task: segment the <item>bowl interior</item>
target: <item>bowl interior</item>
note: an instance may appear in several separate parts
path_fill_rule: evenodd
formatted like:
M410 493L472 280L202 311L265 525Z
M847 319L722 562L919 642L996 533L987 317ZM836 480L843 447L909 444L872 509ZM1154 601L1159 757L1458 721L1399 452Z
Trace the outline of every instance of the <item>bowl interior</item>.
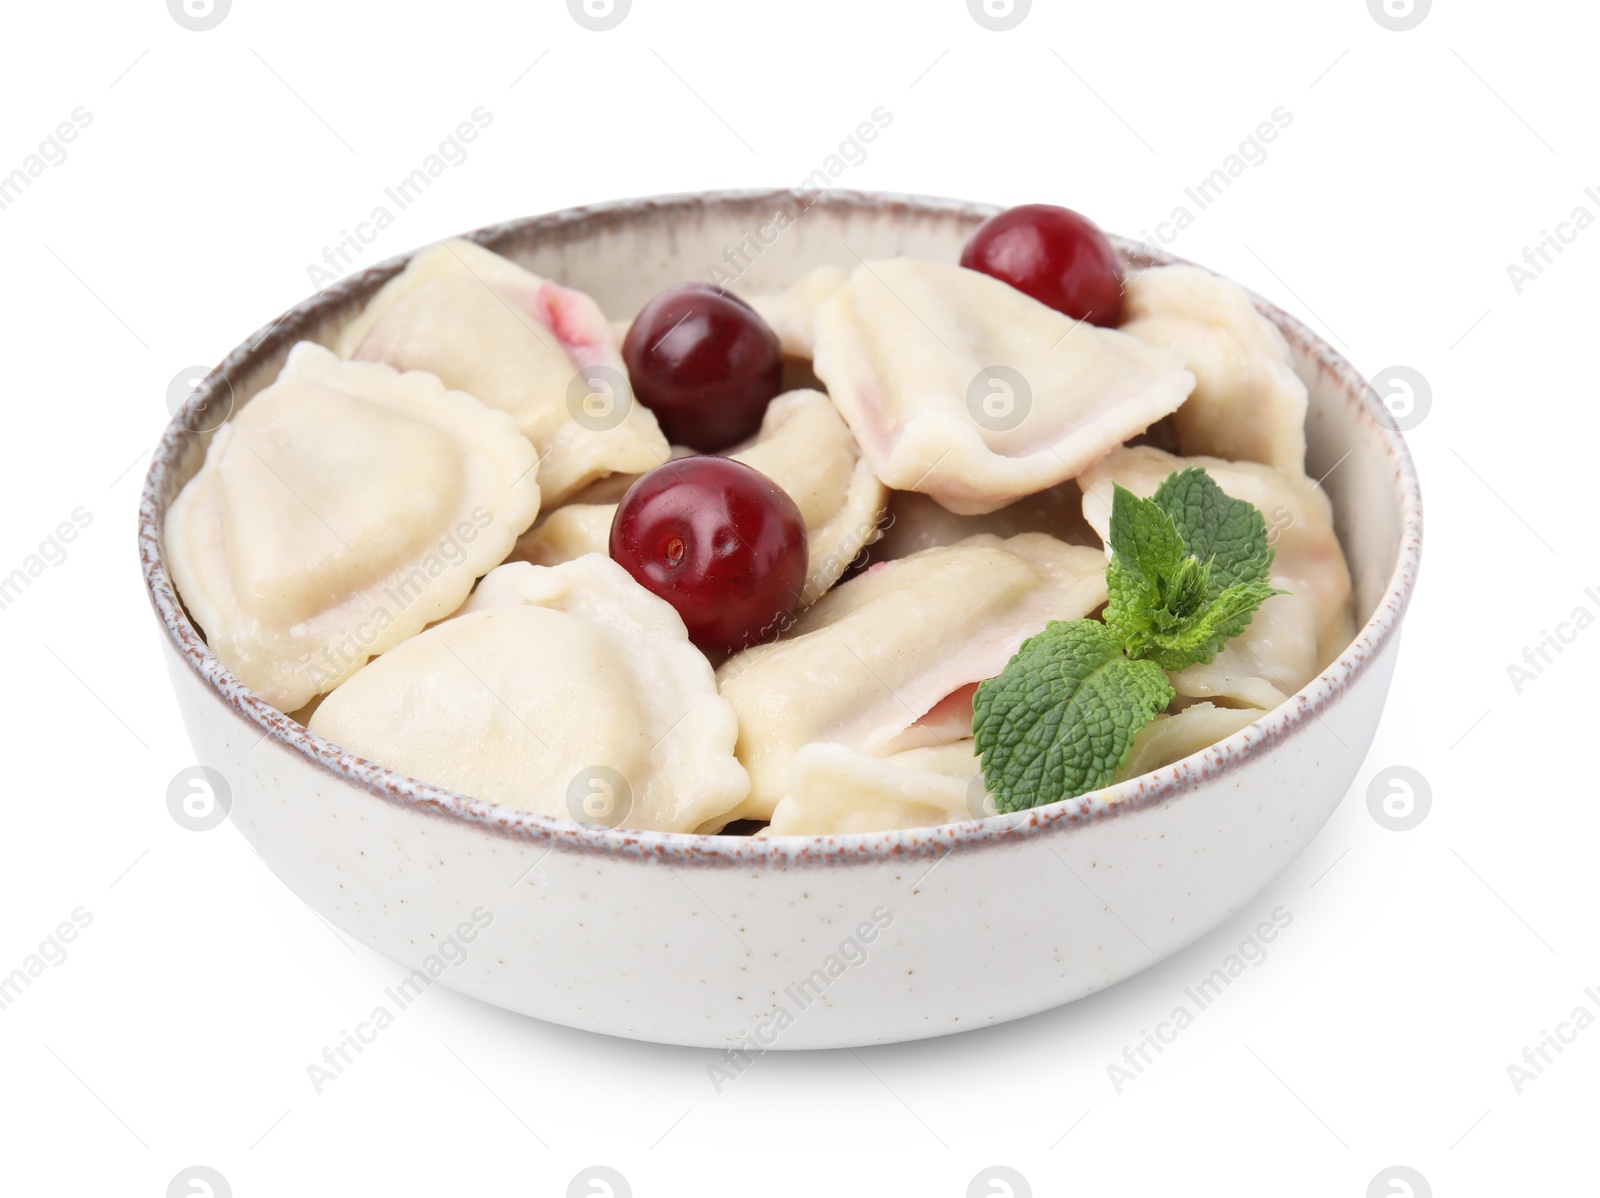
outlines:
M853 192L801 193L783 191L722 193L618 202L490 226L469 236L542 275L589 292L613 319L632 316L654 293L671 284L700 279L745 292L778 289L821 263L853 268L859 261L903 255L954 261L970 231L997 208L955 201ZM1387 412L1355 369L1298 321L1258 298L1258 307L1282 329L1309 390L1308 473L1328 491L1353 577L1358 635L1355 657L1370 656L1394 633L1411 589L1420 548L1420 498L1409 456ZM153 603L193 661L198 638L173 596L161 557L161 527L169 502L198 468L213 427L275 379L292 344L307 338L329 346L370 295L405 264L396 258L343 280L292 309L228 355L173 422L155 454L141 512L141 549ZM1115 239L1130 267L1182 261ZM1323 677L1360 667L1342 658ZM270 733L278 721L262 720Z

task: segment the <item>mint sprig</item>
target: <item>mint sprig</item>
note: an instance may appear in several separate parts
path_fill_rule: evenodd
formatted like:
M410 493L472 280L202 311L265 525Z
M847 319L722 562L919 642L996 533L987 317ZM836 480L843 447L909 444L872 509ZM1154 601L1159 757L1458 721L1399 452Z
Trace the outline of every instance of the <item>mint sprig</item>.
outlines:
M1212 660L1225 644L1244 630L1263 600L1280 592L1268 582L1273 555L1262 514L1250 504L1225 495L1203 468L1190 468L1170 475L1147 500L1115 484L1109 538L1113 554L1107 570L1108 598L1103 620L1055 621L1024 643L999 676L981 683L974 698L974 735L988 789L995 795L997 811L1010 812L1065 799L1108 785L1127 761L1135 735L1176 697L1165 673Z
M1128 757L1135 733L1171 702L1175 692L1157 663L1128 657L1116 632L1098 620L1082 619L1068 622L1055 621L1026 643L1000 676L979 685L974 700L974 727L987 785L996 798L996 810L1007 812L1086 792L1104 785ZM1051 796L1018 802L1020 796Z

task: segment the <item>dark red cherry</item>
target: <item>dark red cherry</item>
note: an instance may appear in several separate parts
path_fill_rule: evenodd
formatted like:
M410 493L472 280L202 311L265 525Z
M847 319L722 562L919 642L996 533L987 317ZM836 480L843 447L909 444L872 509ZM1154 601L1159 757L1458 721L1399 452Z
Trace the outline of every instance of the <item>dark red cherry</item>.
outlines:
M673 605L683 619L691 640L707 654L724 654L773 638L783 631L803 589L807 572L807 540L803 518L793 499L767 476L735 460L712 456L695 456L668 462L639 477L622 498L610 529L609 555L647 589Z
M709 453L726 448L755 434L769 402L780 392L783 358L776 334L746 302L705 283L687 283L664 290L645 305L630 327L621 349L635 396L654 413L669 442Z
M1069 209L1052 205L1030 204L1011 208L988 219L975 230L963 249L959 265L994 276L1052 308L1071 317L1105 327L1116 327L1122 321L1122 274L1118 257L1104 233L1089 219Z

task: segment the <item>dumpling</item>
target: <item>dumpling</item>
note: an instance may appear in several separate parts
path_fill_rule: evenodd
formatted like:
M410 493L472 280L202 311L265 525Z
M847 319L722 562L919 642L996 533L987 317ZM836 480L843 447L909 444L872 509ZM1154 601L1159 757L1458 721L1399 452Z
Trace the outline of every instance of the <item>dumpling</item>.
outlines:
M924 827L995 816L992 797L987 793L973 740L969 738L877 756L840 744L822 742L805 745L794 756L786 794L775 806L766 835L828 835ZM1260 718L1260 710L1221 708L1202 701L1171 715L1159 715L1136 735L1129 761L1118 774L1119 781L1172 764L1215 744Z
M795 500L807 525L809 572L800 604L810 604L833 585L876 531L887 496L828 396L809 390L784 394L771 401L756 438L727 455L769 476ZM606 553L615 504L560 507L521 539L513 556L537 564L553 564L591 552Z
M893 489L925 492L959 515L983 514L1073 477L1104 453L1178 408L1195 384L1178 355L1121 333L1074 321L990 276L943 263L896 259L862 264L840 290L815 310L815 368L882 481Z
M606 505L615 506L642 474L616 473L594 481L571 495L564 501L564 505ZM696 451L682 446L672 446L667 460L675 460L696 455Z
M812 269L787 288L777 292L736 293L735 297L753 308L778 337L783 355L791 359L811 359L813 350L812 315L816 306L828 298L848 280L848 272L838 266L824 265ZM632 323L631 319L610 321L613 339L620 347Z
M812 743L795 753L786 793L773 810L767 835L825 835L917 828L992 816L972 738L937 746L914 749L879 758L841 744Z
M1209 663L1198 663L1168 675L1179 697L1212 700L1229 705L1268 709L1278 706L1318 674L1326 663L1319 656L1316 612L1308 598L1292 593L1270 597L1262 604L1243 633L1229 641ZM1277 585L1286 590L1291 584L1279 575ZM1344 628L1346 644L1354 629Z
M783 639L737 653L718 669L719 689L739 714L738 756L751 775L751 795L732 817L768 818L785 792L794 755L806 744L826 740L873 754L886 751L942 702L976 682L998 675L1023 642L1053 619L1068 620L1085 616L1106 601L1105 558L1099 550L1065 545L1042 533L1011 538L981 537L878 565L829 592L803 614Z
M1108 534L1113 481L1140 496L1150 496L1171 473L1193 466L1203 467L1226 494L1254 505L1262 512L1275 553L1271 574L1273 584L1291 593L1266 600L1244 633L1230 641L1210 664L1193 666L1171 677L1180 696L1230 699L1248 705L1270 707L1301 688L1343 651L1354 635L1349 570L1332 525L1332 507L1326 493L1301 475L1291 475L1262 464L1229 462L1210 457L1178 457L1152 447L1119 448L1082 475L1085 519L1104 536Z
M755 439L728 455L771 477L794 499L806 524L808 540L808 574L800 605L813 603L834 584L876 532L888 497L831 399L819 391L803 389L773 399Z
M994 816L993 800L986 790L973 740L969 738L878 756L839 744L822 742L806 745L794 755L786 794L775 806L766 835L829 835L924 827ZM1136 735L1129 761L1118 774L1119 781L1172 764L1215 744L1250 724L1263 713L1258 710L1223 708L1200 702L1171 715L1159 715Z
M1138 776L1177 762L1218 742L1247 726L1262 715L1260 710L1227 708L1201 702L1170 715L1159 715L1136 734L1128 761L1118 775L1118 781Z
M1123 332L1180 354L1196 379L1194 391L1173 416L1182 453L1269 464L1291 475L1305 474L1307 389L1294 370L1289 347L1277 328L1257 311L1244 287L1197 267L1181 265L1150 268L1126 280Z
M511 554L511 559L539 566L553 566L595 553L609 553L609 535L617 507L615 503L603 504L569 503L551 512L519 539Z
M741 296L777 334L785 356L808 359L813 356L814 346L813 316L816 307L841 289L849 278L848 272L837 266L824 265L812 269L784 291L772 293L759 293Z
M669 449L652 413L628 394L625 371L607 322L587 294L557 285L472 242L452 239L420 252L401 273L385 285L340 336L339 351L345 357L384 362L403 370L426 370L439 376L447 386L469 392L490 406L510 413L541 456L540 476L547 506L554 506L589 482L615 472L640 473L667 459Z
M302 342L293 348L280 375L216 432L200 469L173 502L165 523L166 559L180 594L221 662L272 705L289 713L336 686L361 666L461 605L477 578L502 560L539 510L536 452L510 418L422 372L400 374L383 364L343 361L317 344Z
M634 829L688 832L734 808L748 792L748 778L733 754L738 725L731 706L717 694L710 664L689 642L682 622L668 603L648 593L608 558L592 555L550 569L515 563L492 571L460 613L384 654L326 698L311 718L310 729L357 755L421 779L508 807Z
M937 546L952 544L972 536L985 534L1007 537L1027 532L1043 532L1069 543L1099 548L1102 540L1083 518L1083 495L1076 481L1069 480L1056 486L1023 498L984 516L961 516L949 511L929 496L913 491L892 491L882 533L871 549L872 560L891 560Z

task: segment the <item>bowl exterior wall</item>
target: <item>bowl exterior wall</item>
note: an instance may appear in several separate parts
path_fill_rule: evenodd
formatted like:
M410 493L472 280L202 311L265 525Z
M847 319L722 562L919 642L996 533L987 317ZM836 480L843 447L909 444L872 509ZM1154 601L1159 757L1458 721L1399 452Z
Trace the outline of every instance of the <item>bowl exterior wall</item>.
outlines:
M1105 988L1189 944L1238 909L1296 858L1331 814L1360 767L1381 713L1398 642L1393 642L1320 719L1280 745L1155 806L1082 825L1019 830L1012 844L867 866L691 869L648 859L599 856L502 837L391 801L328 774L239 718L173 650L166 657L196 757L229 780L232 821L276 874L328 922L408 969L438 968L445 943L464 922L475 927L462 959L428 979L494 1004L560 1024L639 1039L708 1047L753 1044L763 1050L868 1045L951 1033L1026 1016Z

